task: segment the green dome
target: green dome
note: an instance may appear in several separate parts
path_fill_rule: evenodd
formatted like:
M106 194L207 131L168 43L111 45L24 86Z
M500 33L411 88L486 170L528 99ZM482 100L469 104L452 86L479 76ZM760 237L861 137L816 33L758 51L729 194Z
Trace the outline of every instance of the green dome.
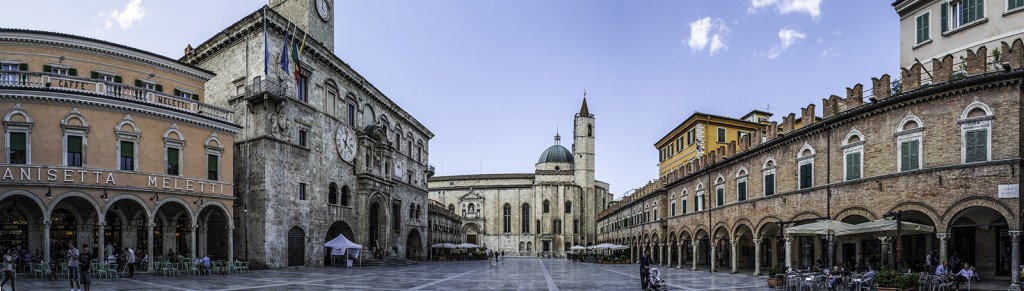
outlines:
M546 149L541 155L539 159L538 163L574 163L573 154L569 150L564 147L560 145L556 144Z

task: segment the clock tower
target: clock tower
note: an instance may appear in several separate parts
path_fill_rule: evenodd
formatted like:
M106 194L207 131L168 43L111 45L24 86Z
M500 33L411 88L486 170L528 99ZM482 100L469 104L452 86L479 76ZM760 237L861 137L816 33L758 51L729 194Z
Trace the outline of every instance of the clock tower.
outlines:
M334 49L334 0L270 0L270 8L283 16L302 30L308 33L310 37L322 43L333 53Z

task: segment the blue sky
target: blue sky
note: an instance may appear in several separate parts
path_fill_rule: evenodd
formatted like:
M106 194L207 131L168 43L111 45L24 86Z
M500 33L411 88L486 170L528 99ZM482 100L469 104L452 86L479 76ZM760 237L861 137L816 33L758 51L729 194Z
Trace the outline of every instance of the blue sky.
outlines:
M585 89L592 114L596 114L596 178L610 183L616 197L657 177L657 151L652 144L695 111L738 117L755 108L776 113L775 120L812 102L819 105L829 94L845 95L845 88L860 82L870 88L870 78L898 71L898 17L888 1L755 0L751 1L659 1L565 0L477 1L467 0L403 1L385 0L365 1L335 0L335 52L437 135L430 143L430 161L441 175L519 172L532 172L539 153L552 144L556 128L565 137L571 136L573 114L578 111ZM178 58L187 44L196 45L263 5L267 1L174 1L122 0L114 1L27 1L8 3L0 26L62 32L107 40ZM46 7L46 17L39 17L40 7Z

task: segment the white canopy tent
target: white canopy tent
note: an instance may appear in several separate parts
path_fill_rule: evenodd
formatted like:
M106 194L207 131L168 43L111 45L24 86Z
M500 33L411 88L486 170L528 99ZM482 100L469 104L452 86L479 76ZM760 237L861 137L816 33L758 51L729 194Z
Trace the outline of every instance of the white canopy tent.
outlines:
M850 229L839 230L834 233L837 235L849 235L871 233L888 232L894 234L897 230L897 223L895 220L881 219L854 225ZM934 227L919 224L910 222L903 221L898 225L902 228L900 230L902 235L909 235L930 233L934 232Z
M330 241L325 243L324 246L331 248L332 265L333 263L333 257L337 255L342 255L351 254L353 257L358 258L362 248L362 245L356 244L347 239L343 234L339 234L336 238ZM361 259L360 262L361 265Z
M480 246L470 243L465 243L461 244L455 246L458 248L469 249L473 248L477 248Z
M581 246L577 245L570 247L570 250L573 251L577 251L586 250L586 247Z

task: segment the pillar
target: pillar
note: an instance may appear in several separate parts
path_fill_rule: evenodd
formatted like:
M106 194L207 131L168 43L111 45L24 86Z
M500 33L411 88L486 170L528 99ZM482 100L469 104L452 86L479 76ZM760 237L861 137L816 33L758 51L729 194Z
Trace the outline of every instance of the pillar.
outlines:
M937 232L936 235L939 240L940 244L939 249L939 254L940 264L942 261L946 261L948 260L948 256L947 250L948 248L947 243L949 236L949 234L944 232Z
M671 259L673 258L672 253L673 255L673 249L671 246L671 244L666 244L667 251L666 252L667 257L666 262L664 265L664 266L668 267L672 265Z
M711 248L710 253L710 272L714 272L716 271L717 263L717 242L715 242L710 244Z
M684 245L681 241L677 246L678 247L677 254L678 258L678 262L677 269L681 269L684 262Z
M228 235L227 233L228 242L227 246L228 250L227 254L228 256L228 261L234 261L233 254L233 234L234 226L229 224L228 229Z
M190 246L189 244L191 260L195 260L197 256L196 247L196 236L197 226L193 224L193 225L190 226Z
M662 266L666 266L668 265L670 256L668 254L668 250L669 248L668 244L661 244L660 247L661 251L660 255L663 259L660 265Z
M887 266L891 263L890 258L891 249L890 244L890 237L883 236L878 238L881 242L882 262L878 262L880 263L879 269L882 266Z
M754 267L755 269L753 274L754 276L758 276L760 275L761 259L761 244L762 240L760 238L756 237L754 239L753 237L754 251Z
M44 262L49 262L50 258L51 250L50 251L51 243L51 235L50 231L51 227L51 221L43 221L43 256Z
M785 239L785 266L781 266L786 269L791 268L792 264L792 237L790 236L786 236Z
M730 241L731 246L730 259L731 257L730 263L731 261L731 274L735 274L738 272L737 269L737 260L738 252L737 250L739 241L735 239L734 239Z
M859 239L857 239L855 245L856 250L855 259L854 265L859 265L863 257L862 258L863 241Z
M824 267L831 269L833 266L838 265L836 258L836 236L830 235L826 238L828 238L828 260L826 263L831 264Z
M98 243L95 247L100 251L93 253L95 254L103 254L99 256L103 259L100 261L106 261L107 259L106 255L103 251L105 244L105 219L101 218L98 224ZM83 252L88 250L82 250Z
M156 255L154 252L154 233L155 223L151 222L147 224L147 242L148 240L147 249L147 255L149 256L149 260L147 264L147 272L153 272L154 270L153 266L155 261Z
M1020 290L1020 284L1018 275L1020 272L1020 263L1019 254L1020 240L1021 230L1013 230L1008 232L1012 239L1011 250L1011 281L1010 290Z
M778 243L778 239L772 238L773 239L769 239L769 243L771 258L771 266L773 267L777 266L781 269L783 269L787 266L781 265L780 267L779 260Z
M691 243L692 249L692 257L693 255L692 264L692 270L697 270L698 252L699 247L699 243L696 239Z

